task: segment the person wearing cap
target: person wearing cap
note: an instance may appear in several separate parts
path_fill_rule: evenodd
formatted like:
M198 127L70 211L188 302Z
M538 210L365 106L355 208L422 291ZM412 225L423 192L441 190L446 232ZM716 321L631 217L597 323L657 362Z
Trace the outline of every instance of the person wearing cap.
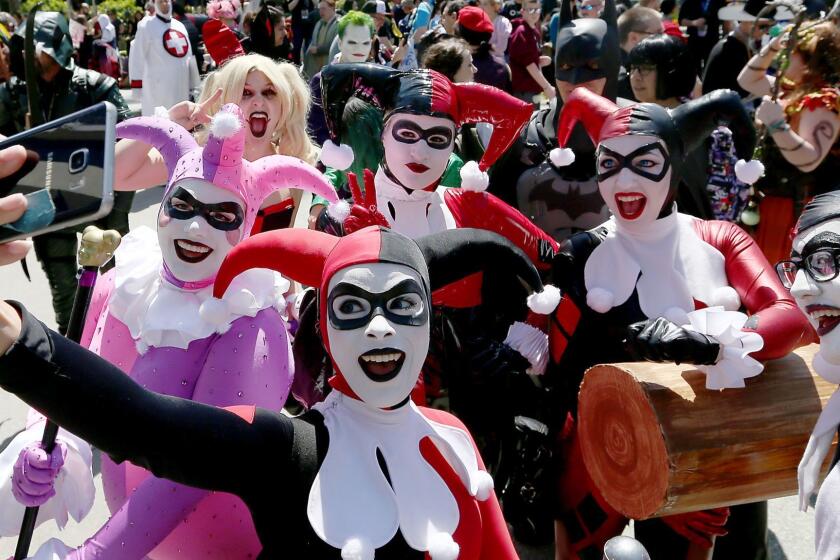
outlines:
M786 10L775 9L757 20L757 17L766 4L766 0L750 0L749 2L731 4L721 9L719 15L720 20L737 22L735 29L715 45L708 57L703 75L703 94L719 89L730 89L738 92L741 97L745 99L751 95L738 84L738 75L747 64L752 54L760 50L763 37L767 35L776 19L789 19L793 16Z
M827 382L840 385L840 344L837 312L840 308L840 280L838 276L838 255L840 235L840 191L835 190L815 196L805 207L792 233L792 250L789 258L776 264L776 269L783 284L789 288L798 305L818 334L820 346L812 361L811 368ZM840 425L840 402L836 390L821 412L810 436L798 469L799 509L806 513L816 493L815 518L815 559L830 560L840 557L840 517L836 508L840 497L840 469L834 461L825 480L821 482L821 470Z
M146 467L175 482L240 497L245 503L261 542L260 559L295 558L361 560L384 558L446 560L509 560L517 558L489 476L468 429L452 414L417 406L408 398L427 354L434 320L431 312L432 292L441 286L483 271L492 262L527 287L529 307L545 314L556 302L525 255L495 233L472 230L446 231L414 241L386 228L368 227L342 238L310 230L286 230L263 233L244 241L226 257L213 285L213 295L223 299L234 278L257 267L278 270L291 279L318 288L319 324L334 372L326 400L299 417L291 418L276 410L242 404L224 409L151 392L108 362L48 329L17 303L0 302L0 385L112 456ZM175 374L175 366L167 365L159 374ZM215 534L201 538L211 548Z
M557 430L572 434L564 413L576 414L578 388L585 370L594 364L633 361L692 363L705 373L708 389L744 388L744 379L759 374L763 367L757 360L776 359L809 342L814 333L754 241L747 233L731 222L703 220L683 214L673 200L685 167L685 156L704 142L723 118L732 130L737 151L742 158L751 158L757 137L751 120L735 91L716 91L670 110L650 102L621 107L583 88L577 88L564 107L558 127L558 140L563 147L577 124L583 125L597 147L596 168L599 192L613 215L603 225L565 240L554 260L554 277L565 295L553 318L549 335L552 352L550 376L562 396L555 407ZM730 536L718 541L724 558L766 558L766 503L732 506L732 522L725 526L727 511L698 512L635 523L635 535L654 558L670 559L685 558L689 549L710 549L715 536L730 531ZM583 465L575 435L560 446L561 462L566 461L558 488L560 506L559 550L582 551L620 533L625 522L592 487ZM764 170L759 161L739 161L736 167L739 179L751 185ZM730 325L733 340L706 329L704 324Z
M373 18L376 31L376 35L374 43L372 46L372 52L378 53L386 50L389 60L393 46L393 27L392 17L383 0L368 0L362 7L361 11L369 15Z
M457 22L454 28L454 34L463 39L468 43L472 52L473 60L476 70L474 78L475 82L491 86L510 93L512 90L510 70L507 64L498 61L492 54L492 46L490 42L493 31L492 23L484 11L474 6L465 6L458 13Z
M243 158L247 126L242 111L234 104L225 105L211 121L209 138L202 149L185 129L165 118L143 117L128 120L117 127L117 138L132 138L154 146L163 154L170 175L158 214L156 233L144 227L130 231L115 254L116 266L96 284L81 343L128 374L128 377L159 393L219 406L256 405L281 410L289 394L294 372L288 327L282 314L289 282L274 271L249 271L237 278L224 299L212 298L212 286L225 257L236 245L248 238L262 203L272 193L294 186L336 200L335 193L317 170L297 159L276 154L251 163ZM154 550L153 558L256 557L260 548L244 503L230 496L214 496L198 508L207 493L148 476L147 472L118 464L105 456L101 462L106 501L112 511L111 519L79 549L62 558L80 560L94 556L141 559ZM77 520L92 503L93 484L76 483L74 478L89 477L89 448L71 436L59 437L64 446L75 454L67 460L67 469L56 466L48 480L37 475L37 457L42 426L35 423L0 455L0 464L13 464L16 477L9 484L0 484L0 518L4 524L16 524L20 506L47 506L42 519L53 517L66 522L68 509ZM87 474L75 455L88 454ZM52 454L57 458L62 456L61 446ZM8 525L0 533L8 535Z

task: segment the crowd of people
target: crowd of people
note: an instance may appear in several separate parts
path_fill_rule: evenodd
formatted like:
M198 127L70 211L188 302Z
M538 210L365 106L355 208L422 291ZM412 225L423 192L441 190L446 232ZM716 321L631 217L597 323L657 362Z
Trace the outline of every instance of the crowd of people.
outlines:
M248 2L212 0L204 7L157 0L124 15L75 4L72 15L39 11L28 20L0 12L0 133L9 135L106 100L117 108L113 212L96 224L124 237L94 288L80 342L65 339L76 291L81 226L34 237L34 250L49 280L58 333L49 329L17 302L0 302L0 386L33 406L27 425L0 453L0 537L17 536L24 507L40 507L38 523L84 518L94 500L91 444L103 451L102 481L111 519L83 543L65 544L59 532L33 552L37 559L316 558L513 559L525 554L559 558L767 559L767 498L758 480L772 467L746 458L737 504L725 492L692 511L633 521L637 542L615 541L634 516L618 508L587 464L578 393L589 367L620 362L691 364L706 376L697 391L748 392L761 382L763 365L819 341L811 370L833 384L840 382L840 291L840 12L817 1L638 0L407 0ZM834 464L820 489L820 471L840 422L840 400L827 402L806 447L785 455L804 510L816 501L816 558L840 559L840 469ZM165 185L155 231L127 223L135 191ZM0 197L0 221L11 223L26 210L24 196ZM0 174L14 176L26 156L19 146L0 151ZM29 241L0 244L2 265L25 257ZM41 442L46 417L62 426L52 451ZM642 484L630 490L643 501L657 490ZM127 88L142 108L134 115L122 94ZM741 452L721 446L710 457Z

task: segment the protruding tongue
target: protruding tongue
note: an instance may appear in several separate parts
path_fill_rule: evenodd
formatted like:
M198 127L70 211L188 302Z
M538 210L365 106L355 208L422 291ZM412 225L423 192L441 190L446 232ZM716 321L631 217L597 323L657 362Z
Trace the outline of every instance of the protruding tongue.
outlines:
M263 137L266 132L267 128L267 119L262 116L251 116L249 120L249 125L251 132L253 136L259 138Z

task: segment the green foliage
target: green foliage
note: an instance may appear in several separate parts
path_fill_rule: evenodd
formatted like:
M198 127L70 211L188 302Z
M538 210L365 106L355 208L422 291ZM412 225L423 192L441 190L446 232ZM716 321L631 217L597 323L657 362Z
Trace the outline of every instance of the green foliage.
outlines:
M142 8L137 6L134 0L105 0L102 2L97 2L97 6L99 13L108 13L112 9L117 13L118 17L125 21L136 13L142 12Z
M66 10L67 4L65 0L41 0L43 3L40 10L45 11L55 11L64 13ZM21 4L20 13L26 16L31 8L36 4L38 0L24 0Z

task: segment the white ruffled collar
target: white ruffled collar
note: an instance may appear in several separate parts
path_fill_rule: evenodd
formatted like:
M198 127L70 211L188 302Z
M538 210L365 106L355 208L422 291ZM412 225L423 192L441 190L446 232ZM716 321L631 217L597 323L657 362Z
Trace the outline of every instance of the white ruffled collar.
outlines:
M388 177L381 165L377 171L374 181L376 186L378 209L386 218L393 229L404 235L415 239L422 236L457 227L455 220L445 203L443 194L448 187L440 186L434 191L418 190L408 191Z
M186 349L192 341L226 331L234 320L242 316L255 316L260 310L275 306L282 314L285 304L284 293L289 289L289 282L277 273L266 269L251 269L236 277L222 300L226 303L224 316L206 320L200 312L203 303L212 299L212 285L198 290L188 290L177 287L165 280L161 273L163 261L155 232L147 227L134 228L124 239L115 254L115 277L114 288L109 303L109 313L126 325L136 342L138 350L142 355L150 347L171 347Z
M470 437L464 430L435 422L424 416L413 403L391 410L376 409L334 390L325 401L314 406L322 415L329 434L329 444L326 456L310 490L307 513L312 528L323 541L341 550L343 558L372 558L376 550L391 541L398 529L412 549L428 552L432 560L457 557L458 547L452 536L458 525L460 514L456 499L442 478L420 453L420 440L429 438L461 479L468 492L480 500L486 500L492 492L492 477L478 467L478 459ZM390 482L379 465L377 451L382 454Z
M729 286L725 270L725 259L720 251L703 241L696 233L693 226L695 218L678 213L675 206L671 214L654 222L641 231L625 227L612 216L604 225L608 231L607 237L595 248L585 265L584 276L587 292L587 303L595 312L604 313L624 303L636 290L642 311L648 318L665 317L678 324L687 323L687 314L693 310L695 299L709 306L719 305L734 311L740 308L740 299L734 289Z

